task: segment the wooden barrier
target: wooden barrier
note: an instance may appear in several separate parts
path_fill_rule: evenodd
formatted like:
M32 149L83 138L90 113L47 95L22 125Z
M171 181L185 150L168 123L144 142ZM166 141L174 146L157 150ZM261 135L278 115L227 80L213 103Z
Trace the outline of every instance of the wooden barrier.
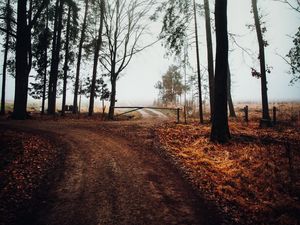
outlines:
M160 107L152 107L136 106L137 107L129 106L124 106L120 107L113 107L116 109L132 109L130 110L125 112L114 116L116 116L116 117L132 112L140 110L145 108L146 109L150 109L167 110L175 110L177 115L177 123L180 123L180 110L182 109L178 108L174 108Z

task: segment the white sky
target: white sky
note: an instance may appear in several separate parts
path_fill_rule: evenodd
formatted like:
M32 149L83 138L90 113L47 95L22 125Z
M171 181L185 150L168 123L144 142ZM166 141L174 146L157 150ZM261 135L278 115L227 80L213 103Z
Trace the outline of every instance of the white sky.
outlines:
M273 67L272 73L268 75L268 92L270 101L287 100L300 100L300 81L293 86L289 86L289 82L291 77L287 72L289 69L288 65L275 53L286 55L292 46L292 40L286 35L294 35L300 23L300 14L289 9L286 5L268 0L261 0L257 2L265 15L265 20L267 29L266 38L270 45L266 49L266 63ZM124 72L117 84L117 94L118 104L126 105L143 104L152 104L154 99L157 98L157 90L153 87L172 63L173 60L164 58L165 50L159 42L156 45L135 56L132 61ZM260 101L260 80L252 77L250 71L250 67L254 67L258 69L258 62L253 62L246 54L243 56L238 48L232 46L235 50L230 55L230 63L233 84L232 91L234 101ZM228 22L229 32L241 35L237 40L242 46L257 52L258 49L255 31L251 32L246 28L245 24L253 24L253 15L249 13L251 9L250 0L228 0ZM201 17L199 23L200 43L200 56L201 64L206 65L206 55L204 17ZM14 93L14 82L10 77L7 82L7 89L6 93L8 101L12 101ZM152 26L153 38L157 35L161 25L157 24ZM70 88L67 103L72 105L72 94L71 90L74 84L70 84ZM0 58L1 74L2 68L3 56L1 52ZM191 59L191 65L195 64L194 59ZM84 100L83 106L87 106L87 101ZM211 9L213 12L213 6L211 3Z

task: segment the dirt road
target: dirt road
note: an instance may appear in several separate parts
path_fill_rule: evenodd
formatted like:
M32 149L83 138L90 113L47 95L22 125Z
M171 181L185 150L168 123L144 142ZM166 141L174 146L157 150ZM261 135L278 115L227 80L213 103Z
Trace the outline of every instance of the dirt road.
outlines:
M69 225L118 224L215 224L211 215L205 209L200 200L185 181L178 175L177 171L161 158L151 147L151 134L147 123L114 122L110 123L65 121L13 121L3 124L15 128L41 132L46 131L51 134L52 138L56 138L65 147L66 155L65 165L61 168L62 172L61 177L46 196L47 200L40 204L30 224ZM144 145L142 141L133 145L133 138L148 137ZM132 133L125 138L116 134L119 132Z

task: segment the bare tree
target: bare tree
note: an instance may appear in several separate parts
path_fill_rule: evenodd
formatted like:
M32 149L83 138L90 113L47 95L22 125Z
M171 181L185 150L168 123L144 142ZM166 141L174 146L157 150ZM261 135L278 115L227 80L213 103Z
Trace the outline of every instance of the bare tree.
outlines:
M255 26L256 30L259 47L259 51L260 71L261 84L262 102L262 116L261 125L269 126L271 125L271 121L269 113L268 99L267 92L266 68L265 61L265 53L264 49L265 45L265 40L264 42L262 31L260 18L258 12L257 4L257 0L252 0L252 6L254 17Z
M106 29L105 38L107 44L106 48L101 49L103 52L100 61L102 65L108 72L110 76L111 88L111 93L109 113L109 119L113 119L114 113L114 108L116 100L116 83L121 73L128 65L132 59L133 55L152 45L154 43L142 46L139 45L141 38L146 33L147 27L144 20L149 10L155 1L151 0L145 0L141 1L135 0L131 1L121 0L116 0L114 1L107 1L106 15L104 23Z

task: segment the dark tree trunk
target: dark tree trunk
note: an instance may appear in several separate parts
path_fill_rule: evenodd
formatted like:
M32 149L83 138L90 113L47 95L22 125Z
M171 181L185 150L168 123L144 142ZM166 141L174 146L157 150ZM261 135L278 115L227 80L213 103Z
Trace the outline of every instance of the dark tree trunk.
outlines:
M228 125L227 100L227 84L228 62L228 43L227 20L227 0L216 0L215 5L215 15L216 37L216 60L215 83L215 88L214 111L212 123L211 136L211 140L223 143L227 142L230 138L230 133Z
M116 99L116 83L117 79L115 78L118 77L114 74L112 74L111 77L111 90L110 105L108 117L111 120L113 120L114 116L114 110Z
M15 95L14 104L13 119L26 119L27 95L28 91L29 61L28 49L30 41L30 28L27 23L27 15L26 11L27 1L23 0L24 1L18 1L17 12L17 29L16 52L16 66L15 89Z
M234 108L231 92L231 74L229 65L228 63L228 67L227 82L227 96L229 111L229 116L232 117L236 117L236 114Z
M56 0L55 9L54 24L54 28L52 42L52 47L51 60L50 71L48 89L48 105L47 114L51 114L50 112L50 108L53 103L50 101L52 101L53 89L53 79L54 79L53 75L55 54L57 45L57 39L58 21L58 16L59 12L58 7L59 9L60 0Z
M6 83L6 74L7 64L8 48L9 35L7 32L6 36L6 40L4 54L3 71L2 83L2 87L1 104L1 110L0 114L3 115L5 115L5 99Z
M48 60L48 56L47 51L48 53L48 47L49 46L45 45L45 50L44 48L45 54L44 63L45 67L44 70L43 87L42 102L42 106L41 115L44 115L45 111L45 104L46 94L47 78L47 72ZM49 29L48 25L49 21L48 18L49 10L47 5L46 16L46 29L47 41L48 39L48 31L49 33L48 27Z
M264 42L262 33L261 28L260 21L258 13L257 4L257 0L252 0L252 5L256 30L259 47L259 57L260 63L261 83L262 103L262 122L266 125L271 125L271 121L269 113L268 101L267 90L267 83L266 76L265 61Z
M214 107L214 69L213 52L212 39L211 30L210 11L209 2L208 0L204 0L205 15L206 33L207 47L207 51L208 71L209 85L210 105L210 114L211 120L213 115Z
M17 12L17 31L16 40L16 65L15 88L15 95L14 104L13 119L26 119L27 115L26 108L27 108L28 86L28 81L32 63L31 38L31 29L34 25L39 17L42 11L49 3L50 1L44 0L41 5L36 12L36 13L32 19L32 1L29 2L29 9L27 14L27 0L18 1Z
M99 28L97 41L94 54L94 62L92 80L91 89L89 107L89 111L88 115L91 116L92 116L94 109L94 108L95 88L97 72L98 62L99 57L99 53L102 43L102 38L103 24L105 8L105 4L104 0L101 0L101 11L100 24Z
M194 16L195 30L196 48L197 66L198 81L199 97L199 116L200 122L202 125L204 121L203 118L203 114L202 99L201 82L200 65L199 47L198 38L198 29L197 24L196 9L196 5L195 0L193 1L194 11Z
M9 18L9 15L7 15L6 22L6 27L7 31L5 40L4 55L3 68L2 87L1 104L1 110L0 114L3 115L5 115L5 100L6 82L6 78L7 62L9 46L9 40L10 36L8 31L10 31L11 30ZM10 0L7 0L6 6L7 10L10 6Z
M65 60L63 70L64 70L63 81L63 91L62 108L62 115L65 115L66 96L67 84L68 72L69 54L69 46L70 32L70 28L71 12L71 8L69 5L68 10L67 22L66 35L65 52Z
M86 0L85 3L85 9L84 18L81 31L81 35L79 45L78 55L76 72L75 85L74 93L73 108L73 113L77 113L78 111L78 98L79 82L80 70L81 64L82 52L83 44L85 40L85 33L87 25L87 16L89 4L89 0Z
M55 19L54 32L53 40L52 55L51 67L50 74L49 82L48 99L48 114L51 115L55 114L56 110L56 99L57 87L58 73L58 69L60 60L59 53L60 55L61 43L62 19L63 11L63 0L57 0L56 5Z
M116 73L116 66L117 48L117 38L119 26L118 19L116 19L115 24L114 40L113 45L114 50L112 55L111 58L112 58L111 63L110 79L111 83L111 87L110 104L108 116L109 121L114 119L114 113L116 98L116 84L119 73ZM120 8L119 0L117 0L116 5L116 16L120 15L119 14Z

